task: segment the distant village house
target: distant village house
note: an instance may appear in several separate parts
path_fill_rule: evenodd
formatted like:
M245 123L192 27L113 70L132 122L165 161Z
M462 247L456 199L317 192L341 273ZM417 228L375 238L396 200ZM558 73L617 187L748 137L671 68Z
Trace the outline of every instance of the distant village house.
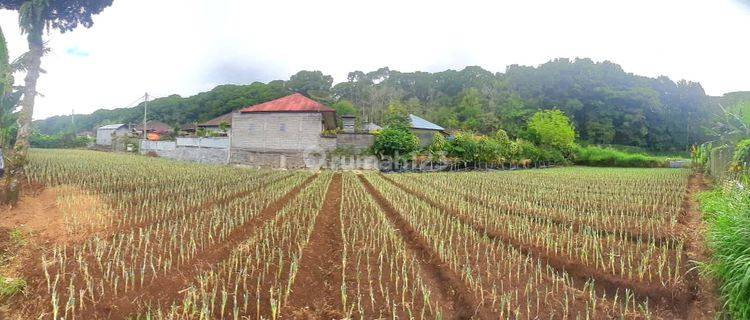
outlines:
M223 136L227 136L231 133L232 117L233 113L228 113L202 123L199 123L197 126L198 130L202 129L206 132L214 135ZM227 127L226 131L222 130L223 123Z
M162 137L172 134L174 131L172 127L165 123L154 120L150 120L152 121L147 121L146 126L147 138L148 140L157 141L162 139ZM143 124L139 124L134 128L134 132L140 136L143 136Z
M97 128L96 135L96 144L102 146L112 146L113 137L123 137L128 135L130 131L126 124L113 124L111 125L107 125Z
M409 114L410 125L410 129L420 140L422 146L427 146L431 144L434 138L434 135L437 133L445 135L446 133L444 128L436 124L430 122L422 118L412 114Z

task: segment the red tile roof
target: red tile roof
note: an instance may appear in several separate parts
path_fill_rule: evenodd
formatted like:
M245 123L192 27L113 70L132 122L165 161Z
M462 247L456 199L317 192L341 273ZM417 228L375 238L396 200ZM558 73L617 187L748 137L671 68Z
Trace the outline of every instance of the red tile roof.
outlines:
M296 93L291 95L256 105L245 108L240 110L241 113L264 112L312 112L316 113L331 112L335 112L334 110L299 93Z

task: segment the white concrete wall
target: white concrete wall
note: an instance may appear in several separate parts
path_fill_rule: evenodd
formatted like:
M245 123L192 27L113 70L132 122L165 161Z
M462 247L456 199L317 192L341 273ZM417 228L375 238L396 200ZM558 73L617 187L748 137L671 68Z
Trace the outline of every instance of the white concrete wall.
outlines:
M227 149L230 147L229 138L197 138L177 137L176 142L177 146L201 147L204 148L214 148Z
M153 141L141 140L140 145L140 151L171 151L176 150L177 146L176 142L172 141Z

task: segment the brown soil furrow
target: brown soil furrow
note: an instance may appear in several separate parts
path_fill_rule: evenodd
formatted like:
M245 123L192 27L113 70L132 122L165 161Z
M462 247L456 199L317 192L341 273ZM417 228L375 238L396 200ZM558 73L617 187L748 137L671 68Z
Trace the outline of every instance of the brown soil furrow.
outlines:
M282 197L272 203L264 209L253 219L231 232L225 240L206 249L183 266L189 266L171 274L158 276L154 280L142 287L124 293L115 297L111 296L105 297L95 307L85 310L81 318L86 319L100 318L105 319L126 319L139 311L138 307L147 304L158 307L167 308L179 297L182 290L189 286L196 276L228 257L232 249L248 238L262 225L275 217L278 212L291 200L299 194L301 190L311 183L319 175L315 173Z
M424 195L388 178L381 174L385 180L402 190L455 218L462 223L493 240L501 242L513 247L523 254L544 262L555 270L566 273L572 277L576 285L581 287L588 281L594 280L595 288L599 294L612 297L616 294L622 297L626 289L632 291L638 300L644 301L647 297L650 303L684 316L686 308L690 302L691 298L686 292L673 291L656 284L643 283L630 281L582 264L578 261L564 257L549 254L545 248L531 244L527 244L505 235L488 229L464 217L457 212L446 206L435 201Z
M528 218L530 218L568 228L572 228L574 232L582 232L587 230L602 236L618 236L633 242L653 241L657 245L662 246L675 247L677 243L674 235L669 234L661 235L651 235L631 230L611 230L588 225L576 221L572 221L554 217L540 211L534 210L532 212L522 213L510 205L491 204L478 197L462 192L458 192L466 201L477 203L485 207L492 209L498 207L503 210L499 213ZM388 177L382 176L394 184L399 183ZM434 187L439 187L432 182L428 181L426 182Z
M682 215L677 221L684 231L685 247L683 259L687 265L686 281L689 285L690 294L692 299L687 312L687 319L715 319L720 309L717 297L717 286L710 278L699 276L698 263L710 261L710 251L707 246L704 239L706 228L703 223L702 216L695 196L699 193L708 189L703 174L695 173L689 179L688 189L685 196Z
M490 314L480 309L479 305L471 292L459 275L446 266L432 247L419 234L363 175L357 176L370 194L387 216L390 222L399 232L407 247L416 257L420 263L420 268L423 278L434 291L433 299L446 309L449 313L445 315L447 319L470 319L475 318L488 319L493 318Z
M341 202L342 188L342 178L340 173L336 173L329 184L323 204L316 218L314 228L302 255L299 271L296 276L287 305L283 313L285 318L328 319L340 319L344 317L343 304L341 300L343 240L341 230L342 226L339 214Z

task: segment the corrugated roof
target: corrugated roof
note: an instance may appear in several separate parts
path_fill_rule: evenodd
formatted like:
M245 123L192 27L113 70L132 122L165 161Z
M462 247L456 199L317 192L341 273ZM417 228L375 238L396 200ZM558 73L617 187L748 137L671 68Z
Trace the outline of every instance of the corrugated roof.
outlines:
M440 126L430 122L422 118L412 114L409 114L409 116L411 124L411 128L416 129L431 130L442 131L446 130L444 128Z
M112 125L107 125L99 127L98 129L109 130L116 130L126 125L124 124L110 124Z
M154 120L152 120L147 122L147 131L151 131L159 133L165 133L173 131L172 127L162 122ZM142 131L143 129L143 124L141 124L135 127L136 132L137 131Z
M232 120L232 113L228 113L226 114L225 114L215 118L202 123L198 124L199 127L219 127L222 122L226 122L227 124L231 126Z
M316 113L331 112L335 112L334 110L299 93L296 93L291 95L249 107L240 110L241 113L264 112L312 112Z

